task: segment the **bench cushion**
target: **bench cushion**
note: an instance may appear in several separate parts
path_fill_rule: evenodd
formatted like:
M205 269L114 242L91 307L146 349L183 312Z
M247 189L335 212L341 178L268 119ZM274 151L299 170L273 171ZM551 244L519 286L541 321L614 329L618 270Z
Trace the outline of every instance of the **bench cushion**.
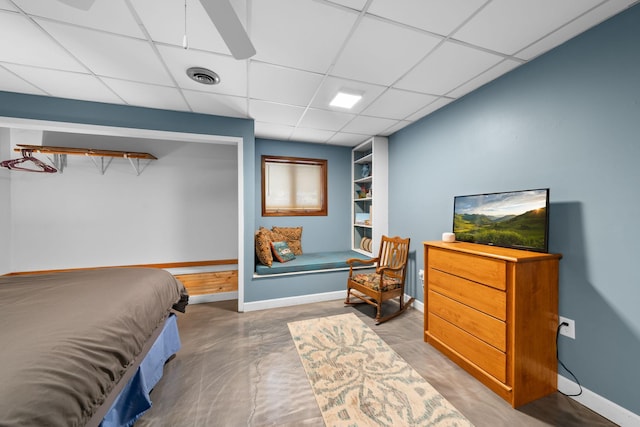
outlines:
M269 275L285 273L300 272L319 270L342 268L348 268L349 266L346 262L347 259L354 258L366 259L369 258L355 251L348 250L344 251L313 253L305 253L301 255L297 255L296 258L285 263L280 263L274 260L271 267L260 264L256 264L256 273L259 275Z

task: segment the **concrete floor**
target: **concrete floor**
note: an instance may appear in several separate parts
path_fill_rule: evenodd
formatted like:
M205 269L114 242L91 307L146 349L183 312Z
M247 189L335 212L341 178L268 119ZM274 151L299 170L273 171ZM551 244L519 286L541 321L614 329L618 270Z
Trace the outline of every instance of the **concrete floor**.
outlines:
M151 394L153 406L135 425L144 426L324 426L322 417L287 327L287 322L352 312L357 315L477 427L520 426L611 426L615 425L573 400L557 393L515 409L432 347L423 341L423 314L414 309L377 327L372 320L374 308L369 306L344 307L341 300L244 313L237 313L237 300L187 306L187 314L177 314L182 346L176 357L165 365L164 376Z

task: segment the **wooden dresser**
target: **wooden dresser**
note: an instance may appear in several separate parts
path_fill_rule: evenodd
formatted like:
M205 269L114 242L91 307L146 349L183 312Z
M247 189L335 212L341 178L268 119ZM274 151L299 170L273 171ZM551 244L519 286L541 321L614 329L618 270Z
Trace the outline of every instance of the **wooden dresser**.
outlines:
M561 255L534 252L461 242L436 242L424 242L424 289L425 295L424 340L439 350L515 407L557 391L557 368L555 335L558 323L558 268Z

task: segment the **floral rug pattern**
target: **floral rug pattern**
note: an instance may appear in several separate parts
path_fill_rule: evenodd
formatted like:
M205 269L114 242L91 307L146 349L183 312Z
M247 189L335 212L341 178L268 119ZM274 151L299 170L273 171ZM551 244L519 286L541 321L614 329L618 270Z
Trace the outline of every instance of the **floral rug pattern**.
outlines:
M427 382L391 348L353 313L288 323L288 326L327 426L347 426L351 427L374 426L473 426L468 420Z

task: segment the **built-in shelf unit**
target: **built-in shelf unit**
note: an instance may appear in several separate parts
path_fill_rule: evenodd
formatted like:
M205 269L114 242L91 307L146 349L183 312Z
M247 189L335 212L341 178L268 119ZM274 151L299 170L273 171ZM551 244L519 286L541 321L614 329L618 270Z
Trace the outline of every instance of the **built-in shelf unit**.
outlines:
M381 236L388 233L388 138L375 136L352 148L352 179L351 186L353 199L351 213L352 224L351 243L352 249L367 256L373 256L377 255Z

